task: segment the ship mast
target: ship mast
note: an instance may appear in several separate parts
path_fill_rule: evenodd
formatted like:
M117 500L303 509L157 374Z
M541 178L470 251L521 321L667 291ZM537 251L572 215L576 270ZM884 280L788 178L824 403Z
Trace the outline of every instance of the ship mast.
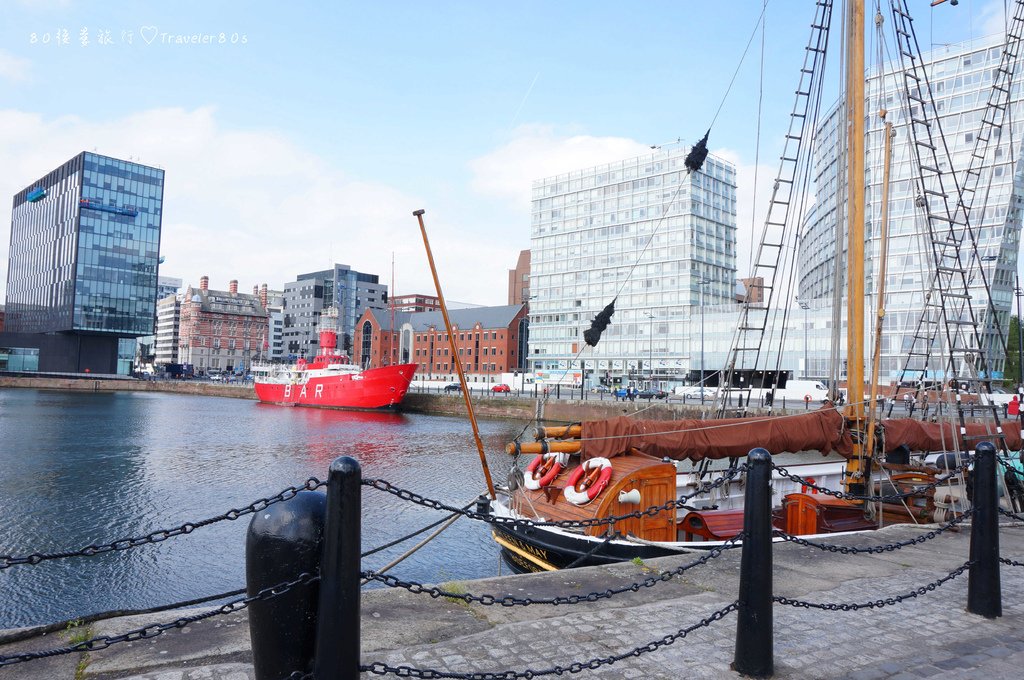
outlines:
M864 271L865 227L864 223L865 129L865 101L864 92L865 70L865 9L863 0L848 0L847 9L846 99L848 220L847 267L847 403L845 415L851 429L862 432L864 423L864 302L865 298ZM854 453L847 465L845 485L851 493L866 493L871 462L869 450L854 436Z

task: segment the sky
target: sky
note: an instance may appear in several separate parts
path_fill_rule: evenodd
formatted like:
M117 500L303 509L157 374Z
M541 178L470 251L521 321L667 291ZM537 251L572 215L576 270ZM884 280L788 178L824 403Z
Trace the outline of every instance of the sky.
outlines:
M435 293L414 209L422 209L444 296L454 301L496 306L507 302L507 273L530 242L530 193L532 180L643 154L653 145L699 139L710 126L710 152L736 164L738 172L739 276L744 275L754 225L762 219L813 14L813 3L805 0L733 0L724 4L694 0L517 2L345 2L0 0L0 248L10 247L10 197L84 149L160 167L166 170L160 273L195 285L208 274L211 288L225 290L234 278L244 292L263 282L278 290L301 273L322 270L335 261L378 276L394 294ZM982 37L998 29L1004 0L965 0L930 8L928 0L910 0L922 46ZM7 256L0 257L0 300L6 291Z

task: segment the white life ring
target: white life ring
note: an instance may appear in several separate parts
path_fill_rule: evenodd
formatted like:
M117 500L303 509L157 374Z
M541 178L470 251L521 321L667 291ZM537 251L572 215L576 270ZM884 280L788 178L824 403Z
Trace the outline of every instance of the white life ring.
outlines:
M564 490L564 494L567 500L574 505L581 506L593 501L608 485L613 471L611 462L607 458L597 457L585 461L573 471L568 479Z
M568 453L552 453L538 454L527 467L524 479L524 488L531 490L537 490L549 485L562 471L568 464Z

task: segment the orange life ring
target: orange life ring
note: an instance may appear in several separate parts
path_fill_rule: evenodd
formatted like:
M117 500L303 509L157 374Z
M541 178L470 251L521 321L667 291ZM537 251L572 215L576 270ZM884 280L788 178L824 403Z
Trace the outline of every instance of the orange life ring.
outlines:
M530 490L536 490L548 486L562 471L568 463L568 453L547 453L537 455L526 468L527 473L524 478L524 487Z
M611 463L607 458L597 457L586 461L572 471L568 479L564 491L564 495L569 502L579 506L584 505L594 500L609 484L613 471Z

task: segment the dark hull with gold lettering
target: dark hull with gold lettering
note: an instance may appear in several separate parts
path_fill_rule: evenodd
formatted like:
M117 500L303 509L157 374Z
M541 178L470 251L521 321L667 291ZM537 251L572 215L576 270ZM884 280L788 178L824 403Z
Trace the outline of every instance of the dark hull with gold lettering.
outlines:
M537 530L532 527L517 527L493 526L491 535L501 548L501 555L506 564L517 573L541 572L569 568L600 565L631 560L635 558L648 559L674 554L671 550L652 546L591 539L549 531Z

